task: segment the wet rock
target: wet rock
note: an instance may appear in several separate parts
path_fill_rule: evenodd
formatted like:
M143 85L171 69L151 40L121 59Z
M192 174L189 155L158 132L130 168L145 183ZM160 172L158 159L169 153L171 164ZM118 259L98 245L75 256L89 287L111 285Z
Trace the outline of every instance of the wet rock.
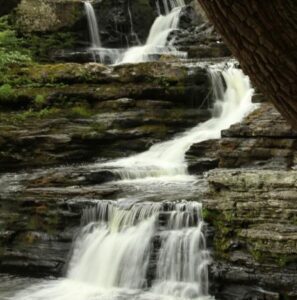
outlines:
M217 154L220 168L210 171L207 176L208 188L203 201L204 217L213 229L213 235L208 237L213 250L214 261L211 267L211 274L213 285L212 289L216 295L216 299L295 299L297 295L296 285L297 279L296 269L297 265L296 229L297 174L295 170L296 162L296 133L287 123L270 103L257 100L259 107L240 123L232 125L229 129L222 131L222 138L217 145Z
M296 284L297 276L296 272L297 260L296 243L297 239L296 230L297 173L293 171L255 170L231 170L217 169L210 172L208 176L209 189L206 198L203 202L206 220L214 226L215 230L214 242L215 260L213 269L215 281L222 282L224 286L223 290L231 284L241 285L246 287L258 286L258 293L260 288L268 291L267 295L280 294L280 298L285 297L292 299L297 296Z
M190 174L198 174L209 170L218 167L218 163L219 163L217 151L218 151L219 140L209 140L194 144L191 147L186 153L186 158L188 166L188 170Z
M224 168L249 167L272 169L286 169L294 167L297 161L297 133L287 123L284 119L270 103L263 103L251 114L242 122L234 125L230 129L222 131L222 139L220 143L219 157L220 159L220 166Z
M79 228L80 220L83 209L95 203L100 199L111 199L116 195L121 192L120 188L113 185L103 185L102 182L116 179L116 175L104 170L93 170L76 166L53 169L45 169L30 173L15 174L11 176L5 174L0 178L0 182L5 184L5 189L1 185L0 197L1 219L0 242L0 267L2 272L21 275L28 275L32 277L47 276L51 275L60 276L66 263L73 238ZM21 189L15 189L16 184Z
M82 17L84 12L83 9L83 4L81 1L71 0L73 1L65 0L54 0L56 1L46 0L39 1L33 0L21 0L17 8L16 13L16 25L22 33L26 33L39 32L44 33L58 31L62 29L69 28L73 27Z
M87 180L88 184L99 184L120 179L120 177L116 174L108 170L100 170L102 171L92 172L88 173L85 177L86 177L86 182Z
M32 83L28 86L25 82L22 86L14 85L14 92L10 101L1 101L0 144L4 150L0 152L1 171L31 167L55 165L62 163L68 163L92 161L98 157L110 158L124 156L137 152L145 150L157 141L166 139L174 134L208 119L210 115L205 97L208 97L210 88L206 68L202 66L191 68L182 64L158 63L146 63L113 67L109 67L99 64L72 64L34 65L24 68L13 68L7 76L11 82L20 82L20 77Z

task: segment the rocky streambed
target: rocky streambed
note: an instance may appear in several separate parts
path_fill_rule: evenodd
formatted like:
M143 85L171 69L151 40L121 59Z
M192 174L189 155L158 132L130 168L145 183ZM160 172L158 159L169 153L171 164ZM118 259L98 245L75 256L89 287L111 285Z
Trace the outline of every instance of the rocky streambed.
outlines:
M106 161L143 152L158 142L169 140L174 136L211 117L212 93L207 66L214 63L225 61L230 52L194 3L185 8L181 17L181 30L176 33L175 46L179 51L186 51L192 60L180 60L166 55L157 57L158 61L131 65L108 66L94 63L66 63L66 61L89 61L91 57L66 50L65 43L72 49L85 48L88 43L86 36L87 25L81 1L40 1L36 10L30 10L34 1L28 0L5 2L0 14L12 13L9 18L20 35L30 44L35 57L40 63L12 63L0 75L0 270L1 274L0 297L10 297L13 293L50 276L57 277L65 275L74 238L79 230L82 213L86 207L95 207L98 202L129 198L128 204L135 203L135 199L145 203L155 203L165 199L170 202L187 201L203 202L203 216L208 225L205 234L214 260L209 268L211 285L210 293L220 300L268 300L297 299L297 263L296 210L297 192L297 134L262 95L254 96L258 108L241 122L223 131L221 140L213 139L194 144L186 153L188 172L196 176L167 181L120 180L122 168L103 165ZM94 2L95 11L100 14L102 39L107 46L120 48L137 44L135 34L143 42L156 14L155 7L150 1L119 1L121 5L116 7L108 1ZM133 21L137 32L132 35L129 10L140 11L148 16L145 22L138 15ZM70 13L61 15L61 6Z
M163 184L152 186L138 182L117 183L118 178L114 170L94 164L94 159L115 157L141 151L157 140L166 138L210 117L205 102L209 93L205 69L199 67L189 73L185 66L172 66L148 79L135 75L131 81L136 85L157 80L168 86L168 82L176 89L180 81L189 83L190 88L197 88L204 79L202 102L183 102L184 93L170 101L154 99L133 99L129 93L124 98L107 100L92 98L94 104L87 106L91 114L80 116L55 115L33 116L39 110L33 105L32 116L21 123L7 116L23 112L7 106L2 126L15 127L9 134L1 134L5 150L10 140L10 156L1 154L6 169L17 168L18 173L1 173L1 272L38 277L51 275L60 276L65 268L73 237L77 231L83 208L101 200L115 200L130 195L139 197L141 191L142 201L155 201L160 198L175 201L182 198L188 200L202 199L204 219L209 223L208 236L209 244L212 248L214 261L211 267L211 289L218 299L281 299L285 297L292 300L296 295L295 284L296 280L295 213L296 177L296 134L269 103L260 103L258 108L242 122L223 132L221 140L212 140L193 145L186 155L190 172L197 176L195 184L173 182L164 190ZM127 131L125 123L117 123L121 117L127 122L127 113L135 116L131 124L134 134L130 139L124 136L122 145L118 144L119 136L114 133L113 144L93 139L95 148L88 149L84 139L74 138L65 129L70 128L77 137L77 126L85 127L114 113L113 124L119 124L116 132ZM147 115L153 116L158 127L168 126L161 137L159 129L145 136L147 145L136 148L130 148L145 137L135 134L136 128L146 120ZM89 65L93 68L103 69L108 75L103 81L114 80L114 70L107 72L105 67ZM92 127L94 138L100 129L100 136L109 134L109 128ZM44 157L51 157L51 153L57 153L58 148L62 154L57 159L45 163ZM48 131L51 123L59 133L38 132L44 127ZM82 154L73 160L69 154L74 147ZM55 97L51 98L45 94L45 107L52 101L55 110ZM26 109L34 104L34 99L26 98ZM137 68L150 68L151 63L133 67L136 74ZM24 163L11 161L12 156L18 156ZM84 163L93 162L85 165L66 165L71 162ZM13 132L18 132L20 141L15 137L9 140ZM178 115L173 119L176 106L180 106ZM34 153L29 151L39 151L41 160ZM153 63L153 71L160 65ZM203 177L203 172L213 169ZM89 151L92 155L85 155L84 151ZM144 115L139 116L139 107ZM18 146L27 151L18 151ZM27 132L27 143L19 143L26 139ZM85 105L81 98L78 103ZM183 126L177 127L178 121ZM166 111L168 119L163 116ZM38 148L30 146L34 143ZM16 101L23 101L22 97ZM162 117L156 118L159 113Z

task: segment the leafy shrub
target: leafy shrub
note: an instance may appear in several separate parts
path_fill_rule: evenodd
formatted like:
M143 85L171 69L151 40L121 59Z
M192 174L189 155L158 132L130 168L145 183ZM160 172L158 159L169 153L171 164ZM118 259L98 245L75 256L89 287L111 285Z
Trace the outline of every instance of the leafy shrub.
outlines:
M9 16L7 15L3 15L5 16L0 17L0 31L8 30L10 28L9 21Z
M18 65L28 64L32 62L32 61L31 57L18 51L6 51L0 48L0 69L2 69L9 65L14 64L20 64Z
M21 38L17 37L16 32L9 26L8 22L8 18L9 17L5 16L0 18L0 70L5 69L8 65L15 64L27 64L32 62L30 50L26 46L24 40Z

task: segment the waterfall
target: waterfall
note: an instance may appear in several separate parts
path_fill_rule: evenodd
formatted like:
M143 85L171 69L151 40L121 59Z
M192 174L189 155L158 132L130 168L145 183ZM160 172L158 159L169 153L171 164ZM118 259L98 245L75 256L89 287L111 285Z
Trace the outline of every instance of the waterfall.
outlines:
M194 143L220 137L220 131L239 121L254 108L251 99L253 91L248 78L239 70L232 67L226 69L211 67L209 72L213 87L213 95L215 99L212 119L198 125L170 141L157 144L144 153L97 166L116 168L123 179L131 179L144 178L142 188L135 179L131 181L126 197L115 200L94 200L92 205L84 209L81 220L81 228L73 247L66 277L56 280L47 280L14 295L13 300L114 300L122 299L145 300L159 300L167 298L173 300L211 300L208 289L208 266L210 262L210 256L206 246L201 203L181 200L172 200L168 194L168 189L172 189L180 198L178 185L173 179L178 175L183 175L188 178L184 156L188 148ZM147 202L143 194L156 190L156 182L161 183L162 188L158 190L153 202ZM196 181L186 181L187 192L194 187ZM124 188L127 180L110 183L117 184ZM154 175L155 182L147 180ZM159 177L167 175L164 181Z
M186 5L184 0L162 0L162 3L161 1L164 10L164 14L169 14L171 10L177 7L181 7ZM160 0L157 0L156 3L157 10L161 15L161 8L160 10L161 5L160 4Z
M91 41L91 47L86 50L91 53L95 62L99 62L103 63L112 64L117 60L120 55L121 51L119 49L103 48L101 43L97 19L94 8L91 2L85 0L84 5L87 17L89 33Z
M103 299L108 296L114 298L137 295L137 299L161 299L165 296L188 299L198 299L208 295L208 285L207 266L210 261L202 229L204 224L202 220L201 203L183 201L176 203L147 203L135 204L130 207L121 206L118 202L108 201L100 201L97 205L84 209L82 219L83 226L79 235L76 240L66 279L50 284L38 286L21 293L16 299L29 300L74 300Z
M210 68L209 72L212 83L214 97L216 97L213 108L213 117L209 120L200 124L172 140L154 145L149 150L138 155L106 163L105 166L111 166L119 168L118 172L123 179L130 179L141 178L151 176L174 175L187 174L187 165L185 159L185 154L192 144L211 139L218 139L221 135L221 131L228 128L233 124L238 122L255 107L251 102L253 91L251 87L249 79L242 71L231 66L226 70L221 71L221 68L215 67ZM226 84L226 91L224 87L224 80Z
M88 25L91 41L92 48L96 49L101 47L101 43L98 26L98 22L96 16L93 6L90 2L86 1L85 3L84 1L84 5L87 17Z
M133 20L132 14L130 6L130 1L128 1L128 12L130 23L130 32L131 38L132 38L136 41L139 46L141 43L137 34L134 29Z
M165 15L162 16L159 3L158 2L157 8L159 11L159 16L155 20L151 28L145 45L141 46L132 47L126 51L121 59L119 59L117 63L138 63L140 62L154 60L156 55L167 54L172 54L178 56L185 56L185 53L179 52L172 46L168 40L169 36L171 32L178 29L180 15L182 8L184 4L183 0L173 0L169 1L165 0L163 2L163 6L165 10Z

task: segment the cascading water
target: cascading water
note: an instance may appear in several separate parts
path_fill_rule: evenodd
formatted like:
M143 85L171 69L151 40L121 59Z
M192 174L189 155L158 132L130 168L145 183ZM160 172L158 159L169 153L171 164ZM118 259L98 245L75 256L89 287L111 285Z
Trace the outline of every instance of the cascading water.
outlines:
M196 142L200 142L211 139L216 139L220 138L222 130L228 128L233 124L239 122L254 106L251 102L253 91L250 85L249 78L243 74L241 70L231 67L223 71L216 67L211 67L209 72L213 88L213 93L216 100L213 109L213 117L209 120L200 124L188 131L172 140L154 145L147 151L138 155L106 163L105 166L119 167L118 172L123 179L130 179L141 178L151 176L158 176L167 175L171 176L183 174L187 174L187 165L185 159L185 154L192 144ZM227 87L225 92L223 79Z
M117 60L120 55L120 50L117 49L103 48L101 42L98 24L98 22L94 8L91 2L87 1L83 3L85 8L88 24L88 26L91 42L91 46L88 50L92 55L95 62L99 62L112 64Z
M137 34L134 29L133 20L132 14L130 6L130 1L128 1L128 13L130 21L130 35L133 40L136 41L136 42L139 46L141 43Z
M14 299L31 300L71 300L76 299L82 300L126 297L138 299L161 299L167 296L179 298L200 299L207 296L208 288L207 266L209 262L209 254L206 248L205 240L202 229L201 205L197 202L161 203L143 203L135 204L130 207L122 207L118 202L107 202L101 201L94 207L85 209L82 218L83 226L75 244L66 279L33 287L17 295Z
M136 186L137 193L132 196L114 201L97 200L96 204L84 210L82 217L82 228L74 244L66 278L43 282L18 293L12 300L115 300L119 299L160 300L164 298L206 300L214 299L208 294L208 265L210 261L203 232L202 208L200 203L191 201L172 201L168 196L167 189L178 189L175 179L178 174L188 178L184 156L191 144L209 139L220 138L220 131L241 120L254 107L251 103L252 90L247 77L239 70L232 68L222 71L211 67L210 74L214 89L213 93L216 98L213 111L213 116L210 120L200 124L173 140L155 145L149 150L139 155L105 164L104 167L121 168L117 171L124 178L144 178L143 186L137 185L137 180L130 180L130 186ZM153 202L146 202L142 194L156 189L156 182L160 182L167 175L158 194ZM185 181L187 191L195 185L195 181ZM154 176L154 182L147 180L149 176ZM125 185L125 179L117 183ZM226 90L224 86L223 77L226 84Z
M93 7L91 3L89 2L84 2L84 5L87 17L88 24L91 41L91 47L94 49L101 48L101 42L99 32L98 23L96 15Z
M182 8L185 4L184 4L183 0L171 0L168 2L164 0L163 4L165 15L162 15L161 12L159 2L157 7L159 11L159 15L154 22L150 30L150 32L145 45L141 46L133 47L127 50L124 54L122 58L117 61L117 63L136 63L153 60L155 55L166 54L172 54L177 56L181 56L185 57L187 55L185 53L179 52L171 45L168 39L171 32L178 29L180 15Z

